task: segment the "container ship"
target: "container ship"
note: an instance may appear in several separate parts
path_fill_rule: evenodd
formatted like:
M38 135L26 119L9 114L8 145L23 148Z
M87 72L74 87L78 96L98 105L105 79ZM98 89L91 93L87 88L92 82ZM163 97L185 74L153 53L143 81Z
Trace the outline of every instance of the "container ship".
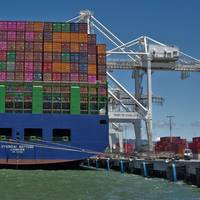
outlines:
M0 21L0 166L35 166L66 165L79 162L100 152L104 151L108 144L108 126L107 103L106 60L106 45L102 44L97 44L95 34L88 34L86 23L37 22L26 21Z

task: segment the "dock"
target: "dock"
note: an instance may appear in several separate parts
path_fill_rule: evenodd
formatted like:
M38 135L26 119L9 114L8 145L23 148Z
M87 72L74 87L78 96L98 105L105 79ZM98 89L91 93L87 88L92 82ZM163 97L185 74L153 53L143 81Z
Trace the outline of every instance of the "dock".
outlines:
M122 173L127 173L140 175L144 177L151 178L155 177L159 178L163 178L173 182L179 181L183 181L187 183L188 184L197 185L195 186L200 187L200 160L170 160L158 159L154 160L138 159L131 159L125 158L121 159L117 158L90 158L84 162L84 165L98 169L114 170L118 171Z

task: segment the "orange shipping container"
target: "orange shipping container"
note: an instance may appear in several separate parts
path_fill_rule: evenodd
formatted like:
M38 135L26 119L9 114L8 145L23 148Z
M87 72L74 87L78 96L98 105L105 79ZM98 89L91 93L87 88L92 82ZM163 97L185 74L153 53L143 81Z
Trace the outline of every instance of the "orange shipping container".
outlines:
M53 66L52 71L55 72L61 72L61 63L53 63Z
M95 64L88 64L88 74L91 75L96 75L96 73L97 69Z
M100 54L106 54L106 45L102 44L98 44L97 47L97 53Z
M87 33L79 33L79 42L83 43L87 43L88 39Z
M73 43L75 42L71 43L70 47L70 51L73 52L79 52L79 43Z
M45 43L44 41L44 52L52 52L52 43Z
M53 35L53 42L62 42L62 34L57 32L54 32Z
M70 71L70 63L61 63L61 72L65 72L64 73L66 72L69 73Z
M66 33L64 32L62 33L61 34L61 41L64 42L70 42L70 33Z
M42 32L44 27L44 23L42 22L34 22L33 27L34 25L34 31Z
M79 33L72 33L71 32L70 37L71 42L79 42Z
M53 45L53 52L61 52L61 43L58 43L54 42Z

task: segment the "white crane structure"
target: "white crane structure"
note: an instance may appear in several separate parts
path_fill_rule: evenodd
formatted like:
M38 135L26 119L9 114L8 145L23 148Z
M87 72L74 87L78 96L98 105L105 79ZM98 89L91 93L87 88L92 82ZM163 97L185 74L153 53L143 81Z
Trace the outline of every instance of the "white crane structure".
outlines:
M121 123L130 123L133 125L135 134L136 149L140 151L141 143L141 122L144 121L145 123L148 142L148 150L153 152L153 146L152 137L153 133L152 120L152 102L163 104L163 98L154 96L152 94L152 72L159 71L180 71L182 80L189 77L190 72L200 72L200 60L199 60L180 51L177 47L166 45L151 38L146 36L142 36L140 37L125 43L121 40L106 27L97 19L96 19L91 11L87 10L84 10L76 17L66 22L86 22L88 25L88 34L95 30L107 39L112 44L112 48L107 51L107 71L109 102L109 108L108 112L110 125L110 146L112 150L112 144L111 135L115 133L119 134L120 151L123 152L123 146L122 142L123 138L121 134L123 129L122 128ZM115 78L108 72L114 70L127 70L132 71L132 77L134 80L135 92L130 92ZM147 94L143 94L143 90L142 81L145 74L147 78Z

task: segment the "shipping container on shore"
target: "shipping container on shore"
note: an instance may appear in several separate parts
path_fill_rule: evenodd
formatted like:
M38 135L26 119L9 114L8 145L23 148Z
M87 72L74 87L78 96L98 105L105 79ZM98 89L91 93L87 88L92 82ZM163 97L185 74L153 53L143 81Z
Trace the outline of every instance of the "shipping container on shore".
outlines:
M92 114L99 114L99 111L103 109L107 110L106 101L107 103L106 61L106 45L102 44L97 44L96 39L96 34L87 34L87 23L81 23L44 22L17 21L0 21L0 91L2 98L0 102L1 112L34 113L75 113ZM78 99L74 104L74 97ZM71 89L76 86L76 89Z
M195 137L191 139L193 140L191 141L193 142L189 143L189 148L192 150L193 154L197 154L196 155L200 154L200 137Z
M160 141L156 142L155 149L156 152L172 152L176 154L183 155L184 151L187 147L188 145L186 139L181 139L181 137L162 137L161 136Z

